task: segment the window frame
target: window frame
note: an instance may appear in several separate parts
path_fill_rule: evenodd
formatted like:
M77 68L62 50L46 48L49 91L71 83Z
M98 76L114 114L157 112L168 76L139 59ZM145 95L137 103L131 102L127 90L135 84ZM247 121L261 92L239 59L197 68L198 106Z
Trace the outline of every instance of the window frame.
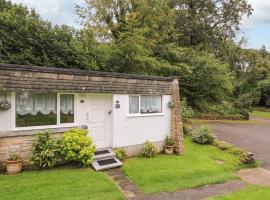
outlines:
M77 126L77 103L78 95L75 93L56 93L56 102L57 100L56 107L57 105L56 111L57 111L56 115L57 119L56 121L56 125L50 125L36 126L18 127L16 125L16 96L17 92L13 92L12 97L13 95L13 100L12 104L15 105L11 107L13 107L12 114L13 115L12 119L12 126L14 131L31 130L35 130L50 129L59 128L72 127ZM70 94L74 95L74 123L60 123L60 95L62 94ZM38 92L31 92L34 93L40 93Z
M154 95L148 94L130 94L132 95L128 95L128 112L127 117L141 117L156 116L160 116L164 115L164 109L163 104L164 100L163 99L163 95L159 94L152 94ZM141 111L141 96L160 96L161 98L161 112L155 113L148 113L142 114ZM138 96L139 98L139 112L137 113L131 113L129 112L130 100L130 96Z

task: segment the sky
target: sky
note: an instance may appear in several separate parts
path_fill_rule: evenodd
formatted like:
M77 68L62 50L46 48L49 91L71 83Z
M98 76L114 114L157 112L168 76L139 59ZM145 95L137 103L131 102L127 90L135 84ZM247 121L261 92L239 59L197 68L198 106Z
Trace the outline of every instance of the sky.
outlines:
M237 38L241 38L243 36L247 39L246 48L260 48L264 44L269 51L270 49L270 0L247 0L252 6L254 10L252 16L248 18L244 18L242 21L241 29L238 34ZM66 24L72 26L79 27L78 20L74 11L75 4L82 4L84 0L11 0L12 2L17 3L21 3L25 5L30 8L35 8L37 12L41 15L41 17L55 24Z

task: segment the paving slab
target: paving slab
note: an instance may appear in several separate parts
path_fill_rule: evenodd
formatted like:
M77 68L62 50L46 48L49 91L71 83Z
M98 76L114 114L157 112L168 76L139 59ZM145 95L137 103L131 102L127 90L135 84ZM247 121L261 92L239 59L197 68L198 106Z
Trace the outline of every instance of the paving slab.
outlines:
M252 168L254 169L249 169L241 170L236 173L236 175L244 181L251 184L262 186L270 186L270 171L267 170L262 168Z

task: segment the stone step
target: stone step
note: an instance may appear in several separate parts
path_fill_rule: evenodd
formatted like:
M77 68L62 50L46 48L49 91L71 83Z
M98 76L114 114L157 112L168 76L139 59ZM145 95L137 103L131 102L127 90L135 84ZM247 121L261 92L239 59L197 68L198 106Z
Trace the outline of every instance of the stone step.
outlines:
M111 157L109 158L97 160L94 160L92 164L92 167L97 171L98 171L114 168L119 167L123 165L123 163L116 158L115 157Z
M114 158L115 156L115 154L111 148L108 148L104 149L100 149L96 150L93 160L95 161L97 160L101 160L110 158Z

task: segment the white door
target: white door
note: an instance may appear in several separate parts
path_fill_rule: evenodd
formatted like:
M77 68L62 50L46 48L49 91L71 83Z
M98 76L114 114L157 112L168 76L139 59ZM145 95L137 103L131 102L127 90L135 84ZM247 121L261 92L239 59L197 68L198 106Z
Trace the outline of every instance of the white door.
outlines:
M111 145L111 138L112 140L111 133L112 133L111 128L111 118L112 114L111 107L112 96L108 94L89 94L88 97L88 104L87 102L88 108L87 114L88 116L88 122L89 136L91 136L93 140L96 145L96 148L101 148L110 147Z

